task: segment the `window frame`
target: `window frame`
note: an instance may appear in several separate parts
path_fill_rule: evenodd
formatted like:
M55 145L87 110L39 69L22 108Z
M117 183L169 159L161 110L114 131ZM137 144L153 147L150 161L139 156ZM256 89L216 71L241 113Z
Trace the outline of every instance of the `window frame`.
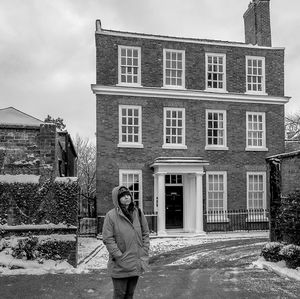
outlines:
M119 126L118 124L119 132L119 140L118 147L138 148L143 148L142 139L142 108L141 106L133 105L119 105ZM138 142L127 142L129 141L123 142L122 139L122 109L138 109L138 129L139 127L138 136ZM128 115L126 119L128 120ZM126 127L128 126L127 124Z
M206 113L205 117L206 117L205 121L206 125L205 131L206 135L206 143L205 150L228 150L227 143L227 111L225 110L210 109L206 109ZM208 119L208 114L210 113L222 113L223 115L223 137L224 143L225 144L221 145L208 144L208 124L209 120Z
M123 86L133 86L140 87L141 85L141 47L132 46L118 45L118 84L116 85ZM121 75L122 77L121 68L122 67L121 60L121 53L122 49L124 49L127 51L128 49L137 50L138 52L138 66L137 83L131 82L133 83L123 82L121 80ZM127 56L126 57L127 59ZM127 80L127 77L126 78Z
M163 48L163 86L164 88L181 89L185 89L185 50L180 50ZM182 84L180 85L175 85L167 84L166 81L166 56L167 52L179 54L177 53L181 53L182 55L182 70L181 68L182 73L181 80L182 80Z
M228 199L227 192L227 171L206 171L206 207L207 221L208 223L219 222L228 222L229 220L228 216L227 215ZM212 175L223 175L223 213L222 213L216 211L212 213L209 213L209 204L208 206L209 198L209 192L213 192L216 190L209 190L209 176Z
M247 56L245 57L246 61L245 65L246 67L246 76L245 80L246 84L246 93L249 94L256 94L267 95L266 90L266 85L265 66L265 57L261 56ZM249 82L248 81L248 76L250 76L249 72L248 74L249 60L261 60L262 64L262 76L261 74L262 79L261 86L262 84L262 89L261 91L257 90L253 90L253 83ZM252 88L250 91L248 88L248 84L251 84ZM258 78L258 76L255 77Z
M246 188L247 195L246 193L247 202L247 206L248 216L246 219L247 222L263 222L268 221L268 219L266 215L267 203L267 183L266 178L267 180L266 172L264 171L250 171L245 174L247 175L246 182L247 185ZM250 209L249 204L249 194L250 190L249 187L250 175L255 175L259 176L261 175L263 179L263 188L262 193L263 191L262 206L264 207L255 209L253 208ZM262 209L263 210L262 212L258 211Z
M123 176L124 174L129 175L129 174L138 175L139 193L139 197L138 201L139 203L139 207L142 211L143 209L143 202L142 197L143 199L142 192L142 185L143 187L142 180L142 170L138 169L119 169L119 185L120 185L124 186L128 188L128 187L123 181Z
M187 149L186 142L186 138L185 112L185 108L179 107L164 107L163 110L163 143L162 148L171 149ZM180 110L182 113L182 125L181 130L182 128L182 133L181 138L182 136L182 142L181 144L177 143L166 143L166 136L167 136L166 132L167 126L166 128L167 116L167 111L175 111L178 113ZM180 135L176 135L177 137Z
M246 111L246 146L245 150L248 151L268 151L268 149L266 146L266 113L264 112ZM250 115L262 116L262 145L260 146L255 146L251 145L250 147L248 144L249 136L249 129L248 116Z
M214 53L209 52L205 53L205 91L222 92L227 92L227 87L226 68L226 54L222 53ZM208 84L208 58L209 56L216 57L222 57L223 59L223 65L222 63L223 69L223 73L222 71L223 76L223 80L221 81L223 84L223 88L219 88L209 87ZM214 73L213 71L212 73Z

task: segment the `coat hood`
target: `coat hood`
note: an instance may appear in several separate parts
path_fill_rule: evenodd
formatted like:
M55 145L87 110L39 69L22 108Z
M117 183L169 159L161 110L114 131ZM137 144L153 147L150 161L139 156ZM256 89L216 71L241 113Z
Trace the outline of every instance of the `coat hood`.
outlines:
M119 202L118 199L119 190L122 188L123 189L125 189L129 191L127 187L120 185L122 186L118 186L114 188L113 187L112 194L112 198L113 204L115 208L120 208ZM133 199L131 195L131 201L133 204Z

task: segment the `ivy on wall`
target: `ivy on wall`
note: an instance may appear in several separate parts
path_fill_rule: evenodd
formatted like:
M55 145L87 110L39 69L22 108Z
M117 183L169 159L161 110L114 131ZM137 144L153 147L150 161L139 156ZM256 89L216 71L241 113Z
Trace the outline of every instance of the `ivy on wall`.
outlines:
M0 224L6 224L12 209L14 210L15 224L37 224L52 223L57 224L62 223L70 225L77 225L78 202L79 194L79 186L77 182L55 182L52 180L47 180L40 184L26 183L0 183Z
M278 225L280 230L283 237L283 241L284 241L290 244L300 245L300 191L295 192L291 193L286 197L282 199L278 217Z

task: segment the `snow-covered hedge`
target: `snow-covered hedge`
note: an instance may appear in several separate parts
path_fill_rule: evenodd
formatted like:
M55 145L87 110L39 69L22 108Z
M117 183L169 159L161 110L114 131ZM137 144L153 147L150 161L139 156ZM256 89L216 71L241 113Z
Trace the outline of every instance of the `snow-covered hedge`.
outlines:
M29 234L27 237L4 238L0 240L0 252L3 251L9 254L16 259L29 260L35 260L42 265L46 260L50 260L59 261L66 260L70 265L77 266L77 258L76 254L77 250L77 240L75 235L58 235L38 236Z
M300 266L300 246L289 244L287 245L282 243L276 242L268 242L263 248L261 254L265 259L266 260L272 262L277 262L283 260L286 262L287 267L295 269Z
M54 223L54 224L63 223L73 225L77 225L77 216L78 202L79 186L77 182L73 180L65 181L59 181L47 180L42 183L37 184L31 183L15 183L0 182L0 224L6 224L8 219L8 215L13 209L15 225L24 223L25 224L31 224Z

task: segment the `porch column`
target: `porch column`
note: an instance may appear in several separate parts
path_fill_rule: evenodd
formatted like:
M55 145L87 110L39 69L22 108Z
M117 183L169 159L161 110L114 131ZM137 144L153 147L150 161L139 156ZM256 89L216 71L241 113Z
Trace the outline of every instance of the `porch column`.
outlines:
M165 214L165 173L157 173L158 180L157 178L158 186L157 190L158 192L158 212L157 225L158 235L166 235L165 226L166 221Z
M196 204L195 209L196 213L195 214L196 219L195 226L195 233L204 233L203 228L203 180L202 180L204 172L197 172L196 175L196 194L195 198L196 198L195 206Z

